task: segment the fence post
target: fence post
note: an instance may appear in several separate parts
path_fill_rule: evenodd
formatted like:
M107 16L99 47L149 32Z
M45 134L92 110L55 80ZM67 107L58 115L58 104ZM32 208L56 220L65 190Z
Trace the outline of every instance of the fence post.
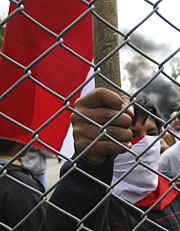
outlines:
M93 17L93 39L94 59L94 63L96 64L103 58L111 52L114 48L118 46L118 34L111 29L94 16ZM94 4L95 8L95 12L98 14L110 23L117 28L118 28L117 9L117 4L116 0L97 0ZM119 86L121 86L120 71L120 69L119 52L115 52L117 53L115 54L103 64L101 66L101 73ZM102 87L110 89L120 94L120 92L102 79L98 77L96 77L95 82L96 89L98 87Z

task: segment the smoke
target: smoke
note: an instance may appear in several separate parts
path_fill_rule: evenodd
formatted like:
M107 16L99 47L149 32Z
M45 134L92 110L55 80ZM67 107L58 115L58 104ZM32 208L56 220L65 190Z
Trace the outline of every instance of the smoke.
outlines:
M145 94L155 102L161 112L163 117L167 119L172 112L176 109L180 102L178 100L180 94L179 89L177 89L176 85L169 80L163 75L160 75L147 86L142 92ZM134 57L130 61L126 63L124 68L125 72L125 78L129 80L130 84L131 93L134 93L157 72L157 66L147 59L139 55ZM154 42L148 40L141 35L137 34L132 36L131 42L136 46L142 50L149 55L156 51L156 54L159 50L162 54L163 51L167 52L168 48L166 50L166 45L160 45Z
M161 112L164 118L167 119L172 112L175 111L179 104L178 100L179 94L180 93L173 83L172 82L163 80L163 76L158 76L158 78L153 81L144 91L144 93L148 95L157 105Z
M159 75L156 79L151 82L148 86L144 88L142 92L148 96L151 100L156 103L161 112L163 117L166 119L168 118L170 114L174 111L180 102L178 104L178 98L180 93L175 84L168 80L162 75ZM155 74L157 70L157 68L153 67L148 61L141 57L135 57L135 58L130 61L132 62L128 62L125 67L127 75L131 85L131 93L135 93L136 89L137 90Z
M146 59L140 56L133 58L131 61L126 63L125 67L126 73L127 71L127 76L129 79L131 83L131 87L138 88L142 86L146 81L148 79L152 76L155 71L154 67L148 63Z
M144 34L136 32L135 32L129 36L130 40L131 43L142 51L146 53L150 53L149 52L152 54L154 52L158 53L158 55L163 55L167 54L167 53L170 49L170 47L168 43L166 44L161 43L157 43L157 41L156 41L151 37L147 35L145 36ZM129 33L128 32L128 29L124 29L123 32L125 34ZM123 40L123 38L120 38L121 43Z
M139 33L134 33L131 37L131 43L140 49L144 52L149 53L150 51L150 53L154 52L158 53L156 52L165 53L167 51L168 51L169 48L170 47L165 44L160 44L155 41L151 39L146 37L143 35Z

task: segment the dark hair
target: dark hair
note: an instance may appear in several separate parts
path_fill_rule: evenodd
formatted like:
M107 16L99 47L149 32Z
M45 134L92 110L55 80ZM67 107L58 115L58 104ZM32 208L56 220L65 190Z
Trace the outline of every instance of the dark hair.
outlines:
M11 150L12 148L13 150L13 147L18 143L15 141L13 141L0 138L0 153L5 153L5 154Z
M158 117L161 118L161 115L157 107L147 96L143 95L138 95L136 99L136 102L140 105L145 109L153 114ZM146 124L145 123L149 114L143 110L139 107L135 105L134 108L134 117L132 119L132 124L134 127L140 115L143 115L144 117L142 124ZM159 133L160 133L161 129L163 124L158 120L154 118L152 119L154 119Z

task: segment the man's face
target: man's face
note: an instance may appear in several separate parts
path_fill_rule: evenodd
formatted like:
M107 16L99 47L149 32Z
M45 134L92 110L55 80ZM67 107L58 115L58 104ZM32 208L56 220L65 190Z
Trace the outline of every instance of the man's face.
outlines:
M175 129L176 131L180 131L180 122L177 116L171 123L170 125L172 129ZM178 112L175 112L171 114L171 117L175 116L177 113Z
M143 115L139 117L134 127L132 124L131 127L130 127L133 133L133 138L141 137L147 135L154 136L158 135L158 130L155 122L153 118L149 116L147 118L144 124L143 123L144 117Z

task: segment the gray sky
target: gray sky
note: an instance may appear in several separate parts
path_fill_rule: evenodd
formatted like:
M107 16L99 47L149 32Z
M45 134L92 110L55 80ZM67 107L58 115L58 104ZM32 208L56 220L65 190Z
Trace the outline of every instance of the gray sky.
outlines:
M168 24L158 16L155 12L151 17L138 28L137 28L133 36L130 37L135 39L135 44L146 52L149 56L153 58L159 62L161 62L177 49L180 47L180 33ZM151 5L144 0L117 0L118 6L118 19L119 29L124 33L132 29L150 13L154 9ZM158 4L159 8L158 12L177 27L180 28L180 16L179 12L180 6L180 0L164 0ZM129 49L123 49L120 53L121 68L126 71L125 67L128 62L134 62L133 57L136 59L137 53L128 48ZM165 67L165 71L170 74L171 70L170 65L166 63ZM127 79L123 82L128 85ZM154 3L158 1L152 0L150 1ZM177 55L180 57L180 54Z
M0 19L2 19L7 15L8 11L9 1L7 0L0 0Z
M119 28L132 28L146 16L153 10L153 8L150 4L143 0L118 0L118 8L119 24ZM171 47L175 47L178 42L179 45L180 38L180 34L174 29L161 19L156 14L152 14L154 15L144 23L142 27L141 25L137 31L139 31L143 34L149 35L150 39L155 40L160 42L158 43L171 43ZM180 28L180 16L179 12L180 6L180 1L178 0L164 0L158 5L159 7L158 13L159 12L160 13L167 19L178 27ZM153 2L157 2L152 0L151 0Z
M145 50L150 56L160 62L164 60L167 56L178 48L180 44L180 33L169 25L155 14L137 29L134 35L133 35L137 45L139 44L142 48L150 50ZM119 29L124 33L131 29L141 21L146 16L153 10L152 6L144 0L117 0L118 6L118 19ZM175 25L180 28L180 16L179 12L180 6L180 0L164 0L159 4L159 8L158 12L162 14L166 18ZM138 55L130 49L122 49L120 58L122 63L121 68L123 68L126 63L134 56ZM0 19L4 18L7 14L8 10L9 2L8 0L0 0ZM155 0L151 0L151 2L155 3ZM167 70L169 67L167 64ZM139 43L137 42L139 38Z
M136 31L142 34L147 35L150 40L154 40L160 44L167 43L174 49L179 45L180 37L180 33L177 33L177 31L171 27L161 19L155 14L150 18ZM139 22L147 15L151 12L153 8L150 4L143 0L117 0L118 6L119 28L123 30L132 28ZM173 23L178 27L180 27L180 16L179 12L180 6L180 0L163 0L159 5L159 12L166 18ZM0 18L2 19L7 15L9 3L9 0L0 0ZM155 0L150 0L155 3Z

